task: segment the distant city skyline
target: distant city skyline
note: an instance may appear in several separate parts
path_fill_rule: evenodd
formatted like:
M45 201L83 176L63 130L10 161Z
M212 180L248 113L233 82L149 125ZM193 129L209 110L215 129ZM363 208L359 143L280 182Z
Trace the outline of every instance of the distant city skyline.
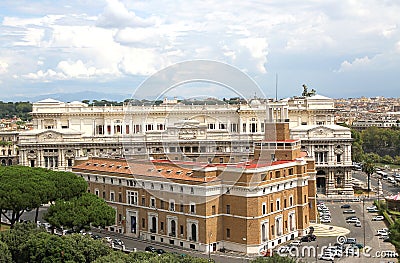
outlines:
M185 1L174 5L161 1L129 1L119 0L97 1L68 1L62 0L55 2L22 0L18 1L5 0L0 2L0 29L2 33L0 40L0 100L8 101L17 98L30 98L55 94L68 94L86 91L128 96L148 77L161 69L179 62L197 59L207 59L227 63L243 71L256 81L267 98L275 98L276 85L279 99L301 94L303 84L323 95L333 98L376 97L399 97L398 77L400 65L400 37L399 22L400 2L371 0L367 1L271 1L267 3L252 1L226 3L219 1ZM167 96L199 97L207 95L217 97L233 97L222 88L215 85L184 85L168 92Z

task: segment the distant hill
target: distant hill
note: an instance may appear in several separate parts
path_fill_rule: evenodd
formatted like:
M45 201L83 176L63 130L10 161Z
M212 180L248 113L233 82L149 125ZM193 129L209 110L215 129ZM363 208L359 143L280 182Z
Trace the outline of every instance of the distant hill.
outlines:
M132 96L128 94L115 94L90 91L81 91L83 92L71 93L56 93L52 94L40 95L33 97L18 96L7 98L1 99L2 101L7 102L14 102L23 101L36 102L48 98L50 98L64 102L78 101L87 100L97 100L120 101L125 101L123 100L128 99Z

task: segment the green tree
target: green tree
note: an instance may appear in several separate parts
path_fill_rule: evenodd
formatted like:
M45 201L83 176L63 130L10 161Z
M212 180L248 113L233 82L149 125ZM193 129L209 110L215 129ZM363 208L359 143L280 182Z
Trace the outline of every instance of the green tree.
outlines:
M5 243L1 241L0 242L0 262L8 263L6 262L12 262L12 257L11 253L8 248L8 245Z
M42 177L43 173L43 169L20 166L9 166L5 167L0 167L0 206L2 214L10 221L12 227L20 218L24 211L35 209L48 200L48 193L55 192L55 188L53 184L49 183L46 176ZM11 211L11 216L6 212Z
M17 263L22 263L29 262L26 252L26 243L31 237L31 236L35 235L40 232L44 232L44 230L36 227L36 224L30 223L18 223L14 225L14 228L4 231L0 232L0 240L7 245L12 257L13 261Z
M381 158L381 162L385 164L392 164L394 163L394 159L389 155L386 155Z
M370 184L370 179L371 175L375 172L376 169L374 164L371 159L366 158L364 162L363 161L362 171L366 173L367 175L367 184L368 198L371 189Z
M59 200L50 206L47 212L44 216L44 219L52 225L56 227L65 227L74 231L79 231L82 229L88 229L92 226L99 227L97 226L104 227L114 224L115 220L115 210L111 207L102 199L90 193L83 193L80 197L76 197L66 201L64 200Z

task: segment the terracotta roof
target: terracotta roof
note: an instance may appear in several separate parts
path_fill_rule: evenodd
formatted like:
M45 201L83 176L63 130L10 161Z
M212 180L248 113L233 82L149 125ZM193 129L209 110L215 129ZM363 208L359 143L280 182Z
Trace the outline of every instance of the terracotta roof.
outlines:
M193 173L193 169L178 166L174 166L170 165L172 163L164 163L155 161L139 162L128 161L128 162L124 159L100 159L95 158L81 163L74 166L72 170L77 169L83 170L123 174L128 175L138 175L158 177L162 178L171 179L175 179L192 181L203 182L211 181L216 179L216 177L192 177Z

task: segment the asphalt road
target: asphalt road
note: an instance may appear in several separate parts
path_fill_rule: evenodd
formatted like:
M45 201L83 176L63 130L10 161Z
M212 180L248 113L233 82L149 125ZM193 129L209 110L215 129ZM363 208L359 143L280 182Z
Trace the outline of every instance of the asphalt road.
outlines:
M384 196L396 194L400 192L400 188L399 184L393 184L387 181L388 180L381 180L382 184L383 194ZM367 176L365 173L358 171L353 171L353 177L363 182L367 183ZM370 179L371 179L371 187L375 193L378 191L378 176L377 174L373 174ZM389 176L393 174L394 173L388 172Z

